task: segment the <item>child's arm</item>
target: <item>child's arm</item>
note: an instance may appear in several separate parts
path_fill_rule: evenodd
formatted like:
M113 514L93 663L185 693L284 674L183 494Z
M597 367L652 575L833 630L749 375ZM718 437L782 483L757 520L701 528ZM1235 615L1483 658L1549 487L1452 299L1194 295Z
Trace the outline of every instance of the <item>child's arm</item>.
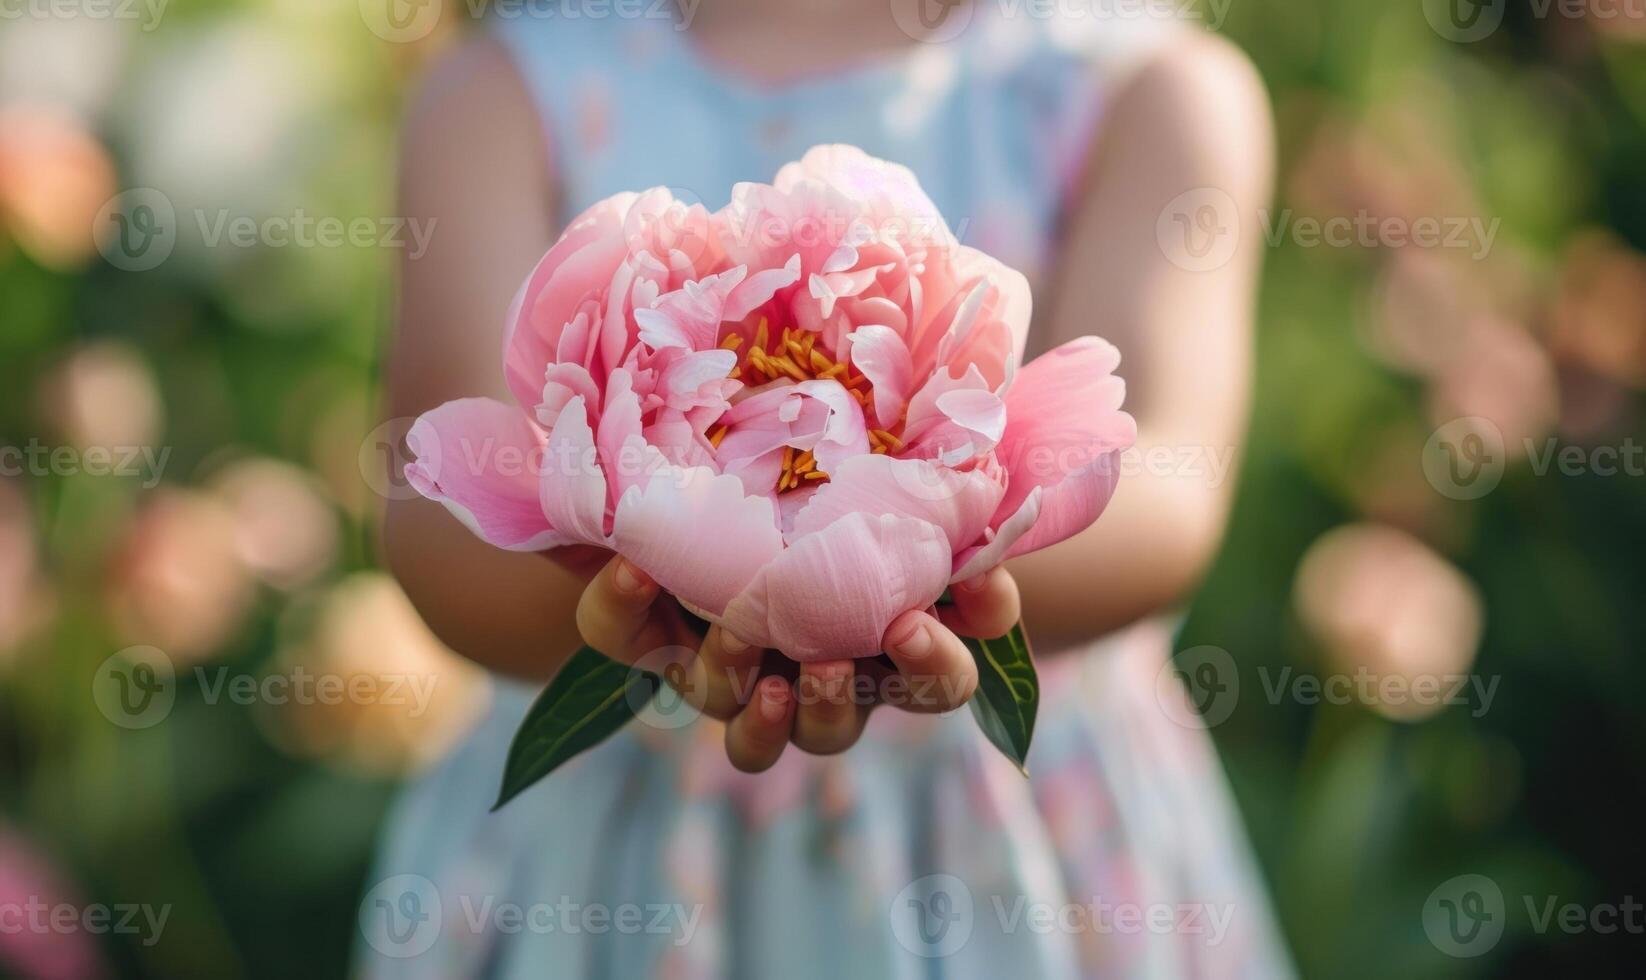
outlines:
M1120 373L1128 383L1126 407L1140 422L1135 456L1145 464L1125 470L1109 507L1093 527L1065 542L1009 564L1022 589L1028 631L1042 653L1082 643L1174 603L1192 587L1216 551L1225 524L1249 402L1254 295L1263 242L1257 211L1268 204L1271 180L1271 122L1263 85L1241 52L1216 37L1194 35L1141 68L1107 111L1050 296L1045 347L1091 332L1103 336L1123 352ZM1221 189L1239 212L1239 244L1230 260L1212 271L1190 271L1180 240L1158 241L1156 228L1164 212L1170 232L1181 233L1167 207L1182 193L1205 187ZM1212 232L1197 225L1198 206L1186 214L1199 251ZM1212 226L1234 235L1233 215L1221 212Z
M500 353L505 315L518 285L555 238L552 174L535 107L504 49L484 34L444 59L425 83L409 113L404 130L399 195L400 215L433 223L426 253L402 258L398 318L389 364L388 395L390 416L412 418L450 399L487 394L504 399ZM551 675L579 643L574 614L585 577L536 555L502 551L479 540L434 502L415 498L387 502L384 532L386 561L434 632L451 647L495 670L541 679Z

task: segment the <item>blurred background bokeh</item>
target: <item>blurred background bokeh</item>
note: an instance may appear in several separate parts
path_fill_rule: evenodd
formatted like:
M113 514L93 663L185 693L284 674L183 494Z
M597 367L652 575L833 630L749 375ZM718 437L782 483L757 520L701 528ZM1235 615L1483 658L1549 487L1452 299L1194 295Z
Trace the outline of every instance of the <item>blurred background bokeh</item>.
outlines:
M1624 901L1646 899L1641 797L1646 783L1645 647L1646 446L1646 4L1618 0L1560 3L1466 1L1227 0L1198 9L1254 58L1271 89L1279 130L1281 176L1267 234L1255 423L1227 547L1190 615L1179 663L1215 734L1300 966L1308 977L1607 975L1638 959ZM419 67L472 21L472 5L452 2L435 28L395 38L371 4L318 0L153 0L72 16L49 4L10 3L0 24L0 576L0 903L167 906L162 941L134 931L0 929L0 977L343 977L376 833L398 781L443 751L486 701L483 677L434 641L372 553L373 511L394 488L377 475L398 434L376 410L394 255L392 194L396 120ZM1435 914L1478 874L1500 892L1500 940L1449 950ZM1386 230L1316 242L1309 223L1366 216L1437 225L1450 246L1395 241ZM1540 922L1548 900L1584 910L1584 929ZM1615 933L1593 911L1621 908Z

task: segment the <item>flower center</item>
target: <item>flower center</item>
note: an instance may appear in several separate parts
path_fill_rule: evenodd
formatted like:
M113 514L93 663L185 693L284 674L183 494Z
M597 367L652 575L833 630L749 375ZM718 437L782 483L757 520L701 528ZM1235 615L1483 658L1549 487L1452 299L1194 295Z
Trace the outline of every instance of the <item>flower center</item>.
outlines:
M826 379L836 380L859 404L866 418L874 418L874 391L871 383L847 360L836 361L816 345L817 335L812 332L786 327L776 339L770 335L767 318L762 316L751 340L734 333L727 334L720 347L740 353L738 362L728 374L729 378L741 380L752 389L785 378L797 382ZM817 468L811 450L799 451L786 445L777 487L779 493L813 482L826 482L829 476ZM867 434L872 453L882 454L902 449L903 441L888 430L870 429ZM729 428L724 422L707 432L710 441L717 449Z

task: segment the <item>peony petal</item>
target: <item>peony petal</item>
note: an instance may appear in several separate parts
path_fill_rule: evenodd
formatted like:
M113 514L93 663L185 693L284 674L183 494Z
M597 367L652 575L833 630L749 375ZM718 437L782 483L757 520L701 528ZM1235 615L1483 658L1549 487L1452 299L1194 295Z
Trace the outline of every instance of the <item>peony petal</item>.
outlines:
M744 484L746 494L769 496L776 493L775 486L782 472L783 451L777 448L763 454L722 463L722 471L736 477Z
M761 270L750 275L728 295L722 315L723 320L740 322L756 309L770 300L776 292L795 283L801 275L801 257L796 253L790 257L782 267Z
M670 592L711 615L719 615L734 596L745 589L759 570L782 553L782 542L771 500L765 497L745 495L742 483L734 476L717 474L707 467L658 466L645 483L625 493L617 508L613 538L616 550L639 566Z
M607 546L604 528L607 497L607 486L581 396L572 399L561 413L547 441L539 489L542 508L552 526L570 538L590 545Z
M628 259L619 264L607 289L605 306L596 342L597 352L595 371L603 376L622 362L625 353L630 350L637 336L630 324L631 295L635 285L636 273L634 260Z
M724 272L687 282L679 289L660 295L652 307L634 310L640 340L655 350L677 346L700 351L715 349L719 340L718 335L729 295L744 279L747 269L743 266L737 266Z
M962 552L957 552L954 573L950 581L964 581L990 570L1006 559L1011 553L1013 546L1029 532L1040 516L1043 488L1035 487L1017 510L1001 524L987 542Z
M832 316L834 307L838 297L831 287L829 279L824 276L814 273L809 280L808 291L810 296L819 301L819 308L822 318L826 319Z
M943 529L952 551L957 552L973 544L983 533L1004 492L1004 486L981 471L958 472L922 459L905 459L873 454L850 458L837 468L795 519L791 541L819 531L854 512L876 515L888 514L919 519Z
M1004 402L990 388L976 366L972 364L961 378L953 378L940 369L910 401L903 438L906 442L905 455L933 458L952 466L985 455L998 443L1005 430L1007 419Z
M870 451L862 407L841 384L832 379L820 379L798 383L795 390L811 399L827 406L826 420L816 444L808 447L812 450L820 468L827 472L841 465L844 460Z
M985 328L972 331L969 341L951 352L952 357L941 362L952 366L963 363L975 363L982 367L986 376L998 383L1002 380L996 372L1004 369L1004 382L1009 383L1026 346L1032 312L1032 300L1029 284L1022 274L987 254L967 246L961 246L955 250L955 272L962 282L978 278L987 280L989 285L980 319Z
M940 528L916 518L852 513L816 533L801 538L758 573L748 587L728 604L721 622L740 638L774 647L798 662L869 657L878 654L885 630L896 617L909 610L927 608L941 596L950 575L951 560L948 542Z
M890 326L865 324L849 335L851 363L874 385L876 418L880 428L889 428L896 423L912 392L912 365L908 349L903 340Z
M808 283L808 294L819 302L819 310L822 318L826 320L834 316L835 306L839 300L857 296L874 283L876 276L882 271L878 266L846 272L827 273L822 275L814 273Z
M532 552L568 542L555 532L539 501L535 468L544 448L545 436L520 409L492 399L470 398L448 402L418 418L407 435L407 445L417 459L406 466L405 477L420 495L440 503L484 541L506 549Z
M966 345L977 328L983 312L984 304L991 288L988 279L980 279L973 284L956 310L953 319L940 337L935 357L937 366L948 368L955 363L958 351Z
M906 337L909 324L909 312L890 299L883 296L854 299L851 304L851 321L855 323L887 326L902 339Z
M589 373L581 364L561 364L548 365L541 401L535 409L536 420L546 428L552 428L567 403L575 396L583 396L586 404L599 404L599 390Z
M1006 554L1007 558L1032 552L1059 542L1084 530L1097 520L1111 498L1118 481L1120 462L1120 450L1113 450L1093 463L1070 474L1059 482L1034 488L1043 493L1038 518L1032 528L1012 545Z
M1136 435L1135 421L1119 408L1124 396L1124 383L1111 373L1120 360L1113 346L1095 337L1082 337L1058 347L1025 366L1006 397L1007 426L996 453L1009 474L1007 491L995 516L998 522L1017 510L1037 486L1047 488L1035 530L1016 545L1011 554L1020 554L1064 540L1094 522L1112 494L1118 473L1118 453L1132 444Z
M930 376L908 401L904 434L905 440L918 439L928 428L946 421L948 416L937 407L937 400L946 393L961 390L989 390L987 382L976 368L972 367L959 376L952 375L946 370L940 369Z
M667 352L674 355L661 370L658 385L666 406L683 412L704 405L717 405L722 411L726 406L721 383L736 365L738 355L733 351L719 348L701 351L678 352L672 348Z
M730 428L720 443L716 456L728 470L736 464L764 456L785 444L791 437L791 421L780 417L787 411L785 407L794 396L794 385L785 382L750 393L731 407L721 419Z
M633 440L640 440L639 445L645 445L641 438L642 426L640 402L633 389L630 372L620 367L609 377L603 410L598 421L597 438L601 470L607 481L607 496L602 515L610 513L624 492L642 478L644 460L635 455ZM602 534L608 533L603 523Z
M974 436L974 455L986 452L999 442L1004 432L1007 420L1005 403L994 392L982 389L965 389L946 392L936 398L935 406L950 422Z
M977 251L961 247L955 255L953 294L949 294L931 322L909 343L917 377L933 371L954 373L975 368L981 372L991 390L1002 391L1012 382L1024 346L1030 313L1029 287L1022 274Z
M798 161L787 164L779 170L772 184L776 191L791 194L801 192L809 182L819 182L867 208L880 227L891 227L894 219L916 230L930 241L949 242L953 239L937 208L922 189L912 171L901 165L878 159L851 145L836 144L814 146Z
M580 215L541 259L518 292L507 317L503 351L505 376L508 386L523 407L533 409L541 391L545 367L553 360L561 332L587 298L599 295L607 287L626 254L623 230L624 217L637 195L619 194L596 203Z
M861 405L833 378L794 383L784 381L756 391L734 404L721 420L730 426L715 455L729 472L784 445L812 451L824 472L847 457L870 452Z

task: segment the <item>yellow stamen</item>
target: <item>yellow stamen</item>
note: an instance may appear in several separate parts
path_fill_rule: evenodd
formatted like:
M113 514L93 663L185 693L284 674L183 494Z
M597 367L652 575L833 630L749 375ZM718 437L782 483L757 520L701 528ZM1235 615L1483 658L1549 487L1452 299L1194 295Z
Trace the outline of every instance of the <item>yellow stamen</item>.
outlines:
M720 347L742 354L727 376L756 387L781 378L801 382L817 379L831 379L842 385L871 419L874 412L874 392L869 379L856 371L848 359L835 360L818 345L819 335L792 325L782 328L774 343L769 320L763 316L756 325L752 338L747 341L738 333L729 333L721 342ZM776 488L780 492L793 489L806 481L827 481L828 475L817 468L817 463L811 451L797 453L789 446L784 453ZM873 453L887 454L904 448L902 440L887 429L875 429L868 432L868 442ZM722 423L708 433L708 440L718 449L728 429Z
M903 441L898 437L883 429L872 430L874 436L890 446L894 449L902 449L904 445Z

